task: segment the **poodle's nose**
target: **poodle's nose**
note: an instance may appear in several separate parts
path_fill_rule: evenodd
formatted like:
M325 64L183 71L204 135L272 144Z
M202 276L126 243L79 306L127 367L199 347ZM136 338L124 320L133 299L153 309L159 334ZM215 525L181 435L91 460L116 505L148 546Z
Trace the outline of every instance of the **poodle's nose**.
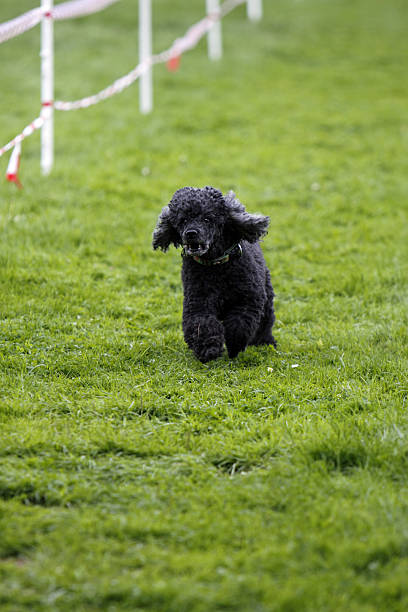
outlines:
M196 239L197 239L198 234L197 230L191 229L190 229L185 232L185 239L188 241L193 241Z

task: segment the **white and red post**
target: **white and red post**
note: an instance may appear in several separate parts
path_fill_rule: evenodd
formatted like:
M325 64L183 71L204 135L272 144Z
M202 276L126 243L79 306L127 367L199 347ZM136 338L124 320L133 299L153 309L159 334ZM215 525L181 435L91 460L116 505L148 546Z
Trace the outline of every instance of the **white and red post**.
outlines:
M149 63L152 55L152 21L151 0L139 0L139 62L142 64ZM140 112L144 114L150 113L153 107L152 74L151 62L143 71L140 77L139 102Z
M52 169L54 158L54 127L53 122L54 100L54 54L53 31L53 0L42 0L41 5L43 13L41 25L41 93L42 111L41 115L44 121L41 131L41 167L43 175L48 175Z
M262 18L263 14L263 11L262 0L247 0L247 15L250 20L254 21L258 21Z
M218 20L214 19L214 23L208 33L208 39L207 37L208 45L208 56L210 60L216 61L222 58L222 38L221 21L219 18ZM219 0L206 0L206 12L209 17L217 15L219 12Z

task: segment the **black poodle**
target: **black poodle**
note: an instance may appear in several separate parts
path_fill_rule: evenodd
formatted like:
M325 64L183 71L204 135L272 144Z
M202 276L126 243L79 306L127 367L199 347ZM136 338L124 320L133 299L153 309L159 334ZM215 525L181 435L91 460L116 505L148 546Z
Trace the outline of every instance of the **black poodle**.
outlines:
M153 248L166 251L170 245L183 246L182 280L184 289L183 328L185 341L202 363L221 357L225 342L229 357L233 358L249 345L276 344L271 329L275 319L273 305L274 294L269 273L258 241L267 231L269 220L266 216L249 214L231 191L225 197L218 189L209 186L202 188L185 187L176 191L169 204L163 208L153 234Z

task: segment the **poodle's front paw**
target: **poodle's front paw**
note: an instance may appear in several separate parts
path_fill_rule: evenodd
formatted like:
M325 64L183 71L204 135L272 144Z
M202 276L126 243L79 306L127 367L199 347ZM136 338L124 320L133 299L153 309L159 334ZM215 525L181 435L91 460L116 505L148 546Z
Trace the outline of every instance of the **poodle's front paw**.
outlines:
M247 343L246 341L243 341L239 342L233 342L227 343L227 348L228 356L232 359L236 357L240 352L244 351L247 347Z
M235 358L238 354L246 349L248 345L248 339L247 334L243 331L241 327L237 327L232 325L230 326L226 326L225 333L227 351L230 358Z
M223 344L218 343L216 344L210 345L203 347L198 351L196 353L197 358L203 363L206 363L210 361L218 358L222 355L223 349Z
M216 359L222 355L224 344L224 334L222 324L218 321L214 315L203 315L196 317L190 317L184 316L183 327L185 340L188 345L193 351L197 358L203 363Z

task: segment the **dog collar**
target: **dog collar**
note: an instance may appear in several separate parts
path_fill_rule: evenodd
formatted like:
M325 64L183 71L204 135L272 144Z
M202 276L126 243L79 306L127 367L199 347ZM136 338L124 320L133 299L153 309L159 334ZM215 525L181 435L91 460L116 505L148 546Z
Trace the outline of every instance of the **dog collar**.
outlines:
M207 266L211 266L216 265L223 264L228 262L235 249L238 249L238 254L239 258L242 254L242 248L239 242L233 245L223 253L220 257L210 260L203 259L198 256L191 256L193 260L202 265ZM186 258L187 256L183 247L182 256Z

